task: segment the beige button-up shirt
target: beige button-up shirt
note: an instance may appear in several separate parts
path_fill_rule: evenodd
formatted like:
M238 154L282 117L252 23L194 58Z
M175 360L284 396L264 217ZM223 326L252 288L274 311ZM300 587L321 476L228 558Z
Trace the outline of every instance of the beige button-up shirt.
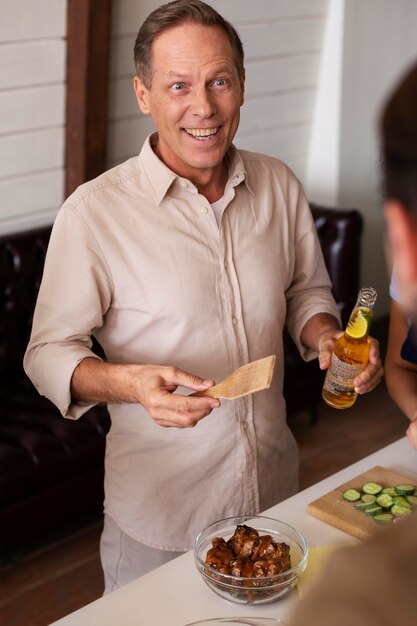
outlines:
M107 437L105 466L105 511L131 536L149 546L178 551L190 548L197 532L218 518L257 512L294 493L298 487L298 458L296 444L287 424L282 393L284 359L282 333L285 322L306 359L314 356L299 343L300 331L311 316L322 311L338 316L309 208L299 182L282 162L267 156L231 149L228 154L229 177L224 196L224 209L218 226L211 206L191 182L174 174L154 154L149 137L140 154L80 187L64 202L54 225L35 313L31 339L25 358L25 370L39 391L53 401L65 417L77 419L90 407L71 403L70 382L73 371L82 358L92 356L90 334L95 334L110 362L173 365L202 377L219 381L243 364L275 353L278 360L271 389L233 401L226 401L192 429L160 428L139 404L110 404L111 428Z

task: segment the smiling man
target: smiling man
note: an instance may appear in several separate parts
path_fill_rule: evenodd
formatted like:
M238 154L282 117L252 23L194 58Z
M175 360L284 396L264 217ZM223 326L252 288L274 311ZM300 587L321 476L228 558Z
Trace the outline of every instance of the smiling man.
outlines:
M254 514L293 494L298 489L298 460L296 443L286 423L283 396L283 330L285 323L306 359L319 355L321 367L326 368L335 338L340 335L338 315L310 211L299 181L282 162L267 156L237 150L232 143L239 124L245 80L243 48L235 29L209 6L197 0L179 0L157 8L145 21L136 38L134 88L141 112L152 116L157 132L148 137L138 155L79 188L62 206L54 225L24 367L40 392L52 400L66 418L78 419L95 403L108 403L112 426L107 438L105 468L105 522L100 548L107 593L193 546L196 533L215 520L232 515ZM232 402L194 396L189 392L204 390L243 364L275 353L278 365L270 389ZM359 394L371 390L383 375L377 344L372 342L369 366L356 380ZM99 359L90 349L93 334L104 349L106 360Z

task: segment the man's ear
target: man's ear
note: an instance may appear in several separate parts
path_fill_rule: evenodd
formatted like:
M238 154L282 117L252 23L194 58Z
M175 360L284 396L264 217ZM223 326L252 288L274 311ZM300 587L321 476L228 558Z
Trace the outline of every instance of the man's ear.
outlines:
M134 85L134 89L139 107L142 113L146 115L150 114L150 102L149 91L143 84L141 80L138 76L135 76L133 81Z
M394 200L389 200L385 203L384 210L387 227L387 231L391 252L393 262L395 266L398 277L401 282L412 283L417 283L417 221L404 206L402 203Z
M242 71L244 72L243 76L241 76L239 80L240 84L241 95L240 102L240 106L243 106L245 97L245 70Z

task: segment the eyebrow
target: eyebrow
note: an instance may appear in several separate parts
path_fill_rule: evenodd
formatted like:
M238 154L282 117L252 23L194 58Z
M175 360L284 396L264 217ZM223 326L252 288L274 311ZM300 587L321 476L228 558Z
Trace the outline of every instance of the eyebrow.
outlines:
M180 79L185 78L187 78L188 74L174 71L170 71L164 76L169 79L176 78ZM220 66L213 71L211 74L216 75L224 73L228 73L230 74L231 72L229 67L225 65L221 66Z

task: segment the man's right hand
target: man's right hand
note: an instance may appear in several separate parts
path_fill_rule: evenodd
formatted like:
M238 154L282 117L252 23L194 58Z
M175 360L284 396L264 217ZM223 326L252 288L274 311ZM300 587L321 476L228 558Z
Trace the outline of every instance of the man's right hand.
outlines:
M71 394L74 402L101 403L141 403L155 422L162 427L192 428L203 418L221 405L218 399L179 394L174 393L178 386L186 387L193 391L202 391L214 385L214 381L206 380L172 366L148 365L137 365L131 364L123 365L107 363L94 358L84 358L74 370L71 382Z
M201 397L195 397L174 393L178 386L182 386L194 391L202 391L214 385L212 380L206 381L199 377L188 373L175 367L167 366L145 365L147 366L139 366L138 381L138 395L139 401L146 409L154 421L159 425L165 427L178 427L182 428L193 427L204 417L220 406L220 401L217 399Z

